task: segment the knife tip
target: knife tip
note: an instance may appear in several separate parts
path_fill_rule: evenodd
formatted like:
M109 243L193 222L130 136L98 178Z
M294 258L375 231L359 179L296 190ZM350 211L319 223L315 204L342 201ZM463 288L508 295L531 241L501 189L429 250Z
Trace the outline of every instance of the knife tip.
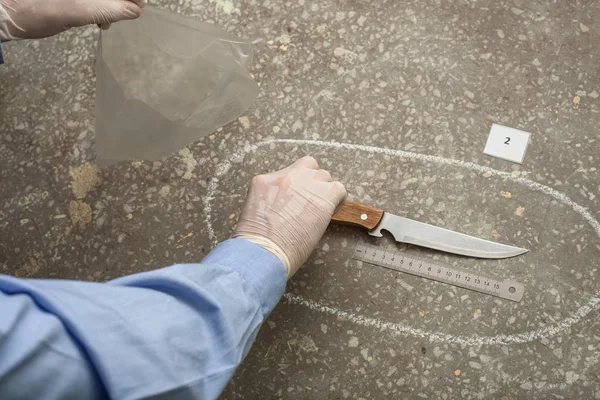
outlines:
M514 254L510 257L513 257L521 255L529 252L529 250L528 249L520 248L516 248Z

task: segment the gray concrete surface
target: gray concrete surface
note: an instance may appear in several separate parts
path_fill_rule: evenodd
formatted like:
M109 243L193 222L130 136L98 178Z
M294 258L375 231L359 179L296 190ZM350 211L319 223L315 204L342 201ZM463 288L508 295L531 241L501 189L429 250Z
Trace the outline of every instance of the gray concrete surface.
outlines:
M25 277L71 278L101 281L178 262L198 261L218 241L227 238L233 229L247 183L253 174L278 168L308 153L348 185L351 198L420 220L532 249L526 256L504 261L475 261L412 248L404 250L526 284L526 295L518 304L352 261L353 246L366 235L352 228L332 227L303 270L288 284L287 293L260 332L254 347L222 398L349 399L397 398L472 399L600 399L598 336L600 201L599 165L600 75L600 10L594 1L335 1L215 0L161 2L160 6L217 23L234 33L254 40L256 55L251 71L261 86L261 95L244 117L161 162L127 162L98 171L94 164L94 65L97 31L93 28L74 30L51 39L5 44L7 65L0 67L0 272ZM532 141L522 166L482 155L488 130L494 121L532 132ZM407 154L381 154L380 147L474 163L513 174L510 180L471 166L445 166ZM330 140L378 148L335 148L321 144ZM270 139L309 140L303 143L263 143ZM388 237L381 246L394 246Z

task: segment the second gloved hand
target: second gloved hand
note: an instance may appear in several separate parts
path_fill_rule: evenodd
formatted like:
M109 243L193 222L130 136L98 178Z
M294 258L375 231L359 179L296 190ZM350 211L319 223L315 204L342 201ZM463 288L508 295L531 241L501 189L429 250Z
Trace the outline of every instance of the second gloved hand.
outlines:
M71 28L91 24L107 25L122 20L138 18L142 12L141 5L146 0L0 0L0 41L49 37Z
M329 172L320 169L316 160L311 157L305 157L290 166L279 171L255 177L250 184L247 198L242 211L234 237L246 239L259 245L272 253L282 261L287 271L288 279L295 273L308 258L324 233L336 208L346 198L346 190L340 182L333 182Z

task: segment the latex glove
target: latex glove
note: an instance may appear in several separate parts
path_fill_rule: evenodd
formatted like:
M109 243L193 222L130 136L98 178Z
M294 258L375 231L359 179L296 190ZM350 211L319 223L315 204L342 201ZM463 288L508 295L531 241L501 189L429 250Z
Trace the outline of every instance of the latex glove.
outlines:
M128 19L134 19L140 16L142 3L147 0L0 0L0 40L5 41L16 39L25 39L49 37L71 28L91 24L97 24L107 27L110 23Z
M324 170L320 170L317 161L311 157L304 157L290 166L282 170L253 178L248 191L248 195L242 211L234 237L246 239L259 245L269 251L281 260L286 268L288 279L295 273L308 258L324 233L336 208L346 198L346 190L340 182L333 182L330 174Z

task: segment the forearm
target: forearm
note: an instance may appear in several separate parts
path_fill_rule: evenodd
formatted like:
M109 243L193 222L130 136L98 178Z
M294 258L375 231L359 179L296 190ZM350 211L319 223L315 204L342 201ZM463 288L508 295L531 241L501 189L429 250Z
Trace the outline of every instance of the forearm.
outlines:
M90 369L87 379L92 388L96 383L113 398L132 399L145 397L160 398L216 398L248 351L260 326L282 295L286 279L285 270L279 261L268 252L246 241L234 240L226 242L209 254L201 264L178 265L160 270L129 276L104 284L61 281L31 281L0 277L0 291L10 296L21 294L33 300L36 306L30 312L51 317L65 329L60 335L71 341L81 365ZM32 368L24 368L23 383L32 379L26 375ZM0 398L10 398L10 392L3 396L0 384ZM0 351L6 351L0 335ZM0 382L7 372L0 369Z

